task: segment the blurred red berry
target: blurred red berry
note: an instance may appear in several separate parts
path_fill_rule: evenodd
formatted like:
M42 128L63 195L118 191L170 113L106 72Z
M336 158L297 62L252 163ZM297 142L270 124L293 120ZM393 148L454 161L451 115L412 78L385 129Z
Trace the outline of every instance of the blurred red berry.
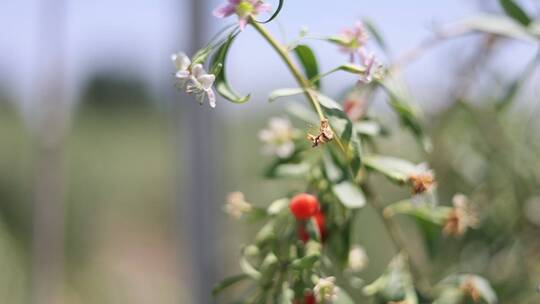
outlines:
M307 304L316 304L316 300L314 295L310 293L305 295L304 296L304 303Z
M290 203L289 207L292 213L297 220L306 220L313 216L318 212L319 208L319 203L317 197L306 193L301 193L293 197Z
M307 243L310 237L308 232L305 227L303 223L299 223L298 227L297 232L298 239L302 241L303 243Z

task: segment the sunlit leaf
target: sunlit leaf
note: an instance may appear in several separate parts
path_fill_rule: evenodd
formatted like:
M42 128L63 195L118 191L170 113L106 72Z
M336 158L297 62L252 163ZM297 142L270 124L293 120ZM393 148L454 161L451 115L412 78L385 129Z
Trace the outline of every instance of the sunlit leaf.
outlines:
M281 98L289 97L302 94L305 92L302 88L281 88L283 89L278 89L273 91L269 96L268 100L271 102Z
M240 260L240 266L243 272L250 277L256 280L259 280L261 277L261 273L254 268L247 260L244 256Z
M333 185L332 189L337 198L348 208L352 209L356 208L360 208L364 206L366 202L365 196L362 190L355 185L349 181L344 181L340 183Z
M399 183L403 183L408 181L410 175L416 171L416 166L412 162L405 160L397 158L377 155L366 155L364 158L364 163L366 167L373 170L383 174L392 180Z

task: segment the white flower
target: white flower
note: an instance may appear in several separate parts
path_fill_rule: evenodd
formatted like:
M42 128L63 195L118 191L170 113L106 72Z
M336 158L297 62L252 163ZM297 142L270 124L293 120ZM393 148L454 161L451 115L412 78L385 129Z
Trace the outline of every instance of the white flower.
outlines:
M178 88L183 90L189 94L194 94L198 102L202 104L205 98L207 97L212 108L216 107L216 98L212 86L215 80L215 76L206 72L201 64L196 64L192 65L192 62L186 54L180 52L171 56L171 59L177 71L175 74L176 84Z
M350 270L357 272L362 271L367 265L369 261L369 260L364 248L362 246L356 245L349 251L348 258L348 265Z
M252 208L251 204L246 201L243 193L239 191L235 191L228 194L226 201L226 205L224 207L224 211L233 217L233 218L240 219L244 213L251 212Z
M268 128L264 129L259 132L259 139L265 143L263 151L268 154L274 154L281 158L287 158L293 154L295 147L293 140L299 136L299 131L293 128L292 124L288 119L279 117L274 117L269 120Z
M191 62L190 58L184 53L180 52L176 54L172 54L171 59L177 71L175 75L175 77L178 82L179 86L183 89L185 88L185 84L189 79L191 73L189 69Z
M322 302L326 301L329 302L336 301L338 296L339 287L335 286L335 277L331 276L325 278L321 278L320 277L313 290L317 301Z
M202 104L205 98L208 97L209 103L213 109L216 105L216 98L212 86L215 80L215 75L206 73L206 72L201 64L195 64L191 69L191 76L185 90L189 94L194 94L198 102Z

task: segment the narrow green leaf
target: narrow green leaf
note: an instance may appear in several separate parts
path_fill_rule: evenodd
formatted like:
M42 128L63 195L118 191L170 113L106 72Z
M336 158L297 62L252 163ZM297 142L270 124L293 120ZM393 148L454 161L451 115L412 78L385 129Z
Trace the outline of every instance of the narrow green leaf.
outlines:
M364 18L363 23L371 35L382 50L388 53L389 49L388 45L381 34L380 33L379 29L377 27L370 19Z
M250 99L250 95L241 96L234 92L230 86L227 80L226 75L226 60L229 49L237 35L238 34L234 34L229 36L225 43L217 50L212 59L211 62L212 71L218 71L219 73L214 75L216 76L215 83L215 87L217 91L221 96L230 101L236 103L242 103L246 102Z
M415 172L416 166L412 163L406 160L401 159L397 158L377 155L370 155L364 157L364 163L366 167L375 171L381 173L386 176L390 179L399 183L403 183L408 181L410 175Z
M540 35L540 25L534 21L527 29L505 16L491 15L480 15L474 17L465 19L456 23L455 25L462 28L466 31L476 31L508 37L508 38L524 40L530 42L537 42L539 38L535 36Z
M310 109L305 106L301 105L297 103L289 103L286 107L287 112L291 115L295 117L312 125L316 125L319 123L319 119L315 113Z
M530 17L527 14L515 1L511 0L499 0L499 2L506 13L509 16L520 23L521 24L525 26L528 26L532 21Z
M306 163L288 163L282 162L279 160L271 166L265 173L265 177L270 178L303 178L310 168L310 165Z
M415 204L409 200L404 200L393 204L385 208L384 213L385 217L390 217L396 214L401 214L413 216L426 221L431 222L438 225L442 225L448 216L451 211L451 208L446 206L433 206L426 204L419 203Z
M319 261L320 255L318 254L311 254L313 255L308 255L301 258L295 260L291 263L291 267L292 267L298 270L302 270L311 269L316 262Z
M338 304L353 304L355 303L351 297L343 288L339 288L339 291L338 289L336 300L331 303Z
M319 74L319 70L317 60L312 50L309 46L301 44L297 46L293 50L298 59L302 66L307 79L311 79L315 77ZM320 79L313 82L316 88L320 88Z
M369 120L361 120L363 121L354 122L354 126L357 132L361 134L374 137L374 136L378 136L384 134L383 129L379 123L375 121Z
M227 288L232 286L237 283L249 278L249 276L245 274L237 274L239 275L232 276L225 279L220 282L220 283L216 284L212 290L212 295L215 296L217 295Z
M299 95L304 93L304 90L301 88L282 88L284 89L279 89L275 90L270 94L268 99L270 103L280 98L290 97L292 96Z
M351 209L360 208L364 206L366 202L365 196L362 190L349 181L345 181L338 184L333 185L332 189L337 198L341 201L344 206Z

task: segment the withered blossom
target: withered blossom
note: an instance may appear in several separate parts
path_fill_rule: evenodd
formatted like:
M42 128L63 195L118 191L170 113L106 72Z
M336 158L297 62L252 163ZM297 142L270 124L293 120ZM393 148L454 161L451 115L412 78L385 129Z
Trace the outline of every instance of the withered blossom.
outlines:
M473 228L477 227L478 223L478 219L475 211L470 204L466 196L462 194L456 194L453 198L453 207L444 223L443 228L443 233L446 235L456 236L460 236L464 235L468 228Z
M319 134L317 135L309 134L307 135L307 139L312 142L312 147L316 147L323 144L331 141L334 137L333 131L332 130L327 119L323 119L320 123Z

